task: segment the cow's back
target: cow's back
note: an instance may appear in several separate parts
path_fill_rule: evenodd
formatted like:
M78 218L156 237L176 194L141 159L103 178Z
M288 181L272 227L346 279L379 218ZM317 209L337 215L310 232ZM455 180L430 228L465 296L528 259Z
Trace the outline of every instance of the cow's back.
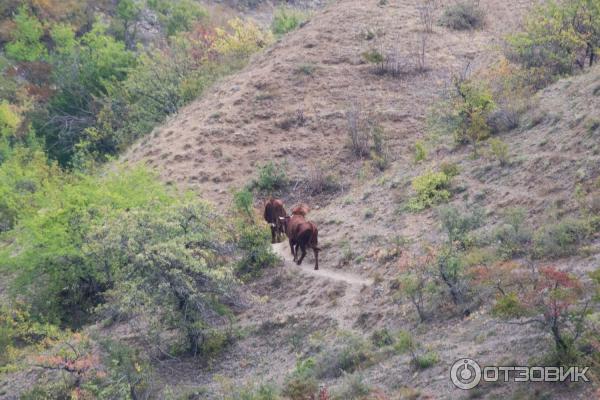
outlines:
M297 242L302 246L308 246L314 248L318 247L318 230L315 224L309 221L303 221L296 226L297 237Z

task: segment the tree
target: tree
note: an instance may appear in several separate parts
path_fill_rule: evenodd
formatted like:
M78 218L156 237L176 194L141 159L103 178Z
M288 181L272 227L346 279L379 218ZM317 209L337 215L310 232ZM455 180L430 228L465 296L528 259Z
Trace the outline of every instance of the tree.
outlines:
M50 59L53 69L53 80L57 90L46 106L45 114L39 115L36 124L37 131L44 133L50 156L64 165L70 164L79 144L85 139L85 131L96 123L97 113L100 108L100 100L107 95L109 86L126 78L129 68L135 64L134 54L127 50L124 43L116 40L105 32L107 27L97 22L92 29L80 38L76 38L72 28L64 24L55 25L50 33L56 47ZM117 150L116 140L106 140L96 141L96 149L102 153L115 154Z
M537 79L541 85L545 84L553 80L555 76L570 74L577 70L583 70L587 65L592 66L595 62L600 44L600 2L596 0L577 0L573 1L551 1L534 9L526 20L525 31L508 37L508 56L539 75Z
M141 17L144 5L141 0L120 0L116 8L116 16L120 24L120 27L123 40L129 50L133 50L135 48L137 35L138 23Z
M173 36L179 32L188 31L192 28L193 24L207 16L207 12L199 3L192 0L148 0L149 7L158 13L159 20L164 28L167 36Z
M47 55L47 51L44 45L40 40L44 32L41 22L34 16L30 15L29 11L26 6L21 6L18 11L14 19L15 28L12 34L12 40L6 45L5 49L7 56L17 61L23 61L28 62L42 60Z
M489 137L491 130L487 123L490 113L494 110L495 106L491 93L481 83L461 78L454 78L454 90L453 111L452 116L454 120L454 130L455 140L459 143L471 143L473 149L474 155L477 155L478 143L483 140Z
M522 325L534 324L550 334L554 343L558 363L569 363L577 354L576 344L581 339L586 327L586 318L590 311L590 304L591 300L587 295L583 284L580 279L573 275L559 270L554 267L542 267L532 266L528 275L523 276L519 286L512 286L511 290L501 295L498 299L494 307L495 314L507 319L517 319L511 323Z

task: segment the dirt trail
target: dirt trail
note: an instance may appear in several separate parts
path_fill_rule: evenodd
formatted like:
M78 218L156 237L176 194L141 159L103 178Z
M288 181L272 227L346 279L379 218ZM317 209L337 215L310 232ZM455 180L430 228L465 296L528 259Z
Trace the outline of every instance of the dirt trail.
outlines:
M356 289L361 289L365 286L371 286L374 282L370 279L366 279L354 274L345 273L333 271L329 269L325 269L321 266L319 270L314 270L314 262L312 258L306 257L300 266L296 265L290 252L289 246L287 242L281 242L283 243L273 244L273 251L277 254L284 260L284 267L289 268L295 268L300 269L303 273L315 276L327 278L336 281L343 282Z
M352 329L358 315L363 291L374 283L371 279L366 279L354 274L334 271L321 265L319 270L314 270L314 258L307 255L302 265L298 266L293 260L287 241L284 242L272 245L274 252L280 256L284 261L284 268L295 270L299 270L302 274L319 279L319 278L329 280L335 283L341 283L345 285L346 289L341 297L336 300L336 306L326 305L313 309L329 316L337 321L339 328L346 330Z

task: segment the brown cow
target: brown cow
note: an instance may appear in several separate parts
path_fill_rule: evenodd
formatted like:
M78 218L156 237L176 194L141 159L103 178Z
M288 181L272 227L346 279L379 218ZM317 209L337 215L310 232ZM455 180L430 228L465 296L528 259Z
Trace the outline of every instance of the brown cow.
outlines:
M310 221L306 221L303 215L293 214L293 215L280 218L285 231L288 237L291 250L295 262L300 265L305 257L307 247L313 249L315 260L315 270L318 270L318 254L320 250L318 246L318 230L316 225ZM298 259L298 249L302 252L301 256Z
M284 229L279 218L287 216L284 206L283 201L271 197L265 202L264 217L265 221L270 225L272 236L272 243L276 243L279 241L279 237L284 234Z
M300 215L304 217L307 215L310 210L311 209L307 206L303 204L302 204L295 206L292 210L292 215Z

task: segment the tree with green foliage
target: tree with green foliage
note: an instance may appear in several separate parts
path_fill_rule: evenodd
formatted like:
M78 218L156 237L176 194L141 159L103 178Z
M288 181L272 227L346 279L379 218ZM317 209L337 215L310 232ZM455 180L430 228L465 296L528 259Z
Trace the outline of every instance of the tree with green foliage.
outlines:
M174 199L152 175L142 170L124 171L118 170L99 177L91 175L62 175L52 172L53 179L41 181L35 191L16 200L28 200L30 211L19 213L17 227L11 231L12 245L2 250L1 259L18 274L13 287L13 294L30 302L32 315L48 321L74 326L78 326L87 321L92 307L102 300L100 294L111 285L111 271L97 267L82 249L91 239L87 236L96 226L104 224L110 216L128 209L142 208L159 210L173 203ZM41 179L45 170L38 166ZM10 180L5 187L10 190Z
M129 50L133 50L136 45L138 23L142 15L144 4L143 0L119 0L119 1L116 7L116 16L118 28L118 33L126 45Z
M147 0L148 6L153 10L158 13L158 18L165 30L166 36L172 36L180 32L188 31L192 28L193 24L207 17L207 12L198 2L191 0Z
M55 25L50 33L56 47L50 59L53 69L53 81L57 88L56 92L46 107L45 113L39 114L36 120L36 131L43 133L50 156L64 165L70 164L78 146L85 138L84 132L96 123L96 111L99 107L99 100L108 95L108 87L116 82L123 81L127 76L128 69L135 64L134 54L126 49L124 43L116 40L106 32L106 25L96 23L91 30L77 39L72 28L63 24ZM114 137L108 137L95 143L95 150L104 154L117 154L117 143Z
M26 148L19 146L11 151L10 156L0 164L0 233L10 230L23 218L29 217L41 208L46 187L57 185L62 178L62 174L55 164L49 163L44 153L40 150Z
M281 36L296 29L307 20L307 14L301 11L283 7L279 7L275 12L271 25L271 29L275 35Z
M508 56L532 71L537 86L543 86L551 82L557 77L583 69L594 64L600 47L600 1L594 0L557 1L552 0L534 9L525 22L525 31L508 37Z
M89 235L84 250L95 271L105 271L106 277L112 284L106 295L108 302L101 308L107 316L114 319L130 315L145 315L150 321L143 336L151 337L165 330L179 329L183 340L177 344L185 352L193 355L204 354L216 351L211 340L219 338L211 327L223 319L227 320L230 313L229 308L241 304L238 298L233 270L227 260L227 255L233 256L233 247L229 245L223 222L205 204L194 201L186 201L162 207L150 207L146 209L133 209L119 213L94 229ZM220 348L228 338L222 336L216 346ZM159 340L155 345L164 351L169 351Z
M453 98L453 106L451 117L454 123L452 127L455 139L459 143L470 143L473 148L474 155L477 155L478 143L483 140L489 137L491 130L487 122L490 114L495 108L495 104L493 100L491 92L481 83L462 79L455 79L454 84L455 92Z
M12 40L6 44L5 49L7 56L17 61L21 61L30 62L43 60L47 54L46 48L40 40L44 32L41 22L34 16L32 16L26 6L21 6L18 11L14 19L15 27L12 33Z

